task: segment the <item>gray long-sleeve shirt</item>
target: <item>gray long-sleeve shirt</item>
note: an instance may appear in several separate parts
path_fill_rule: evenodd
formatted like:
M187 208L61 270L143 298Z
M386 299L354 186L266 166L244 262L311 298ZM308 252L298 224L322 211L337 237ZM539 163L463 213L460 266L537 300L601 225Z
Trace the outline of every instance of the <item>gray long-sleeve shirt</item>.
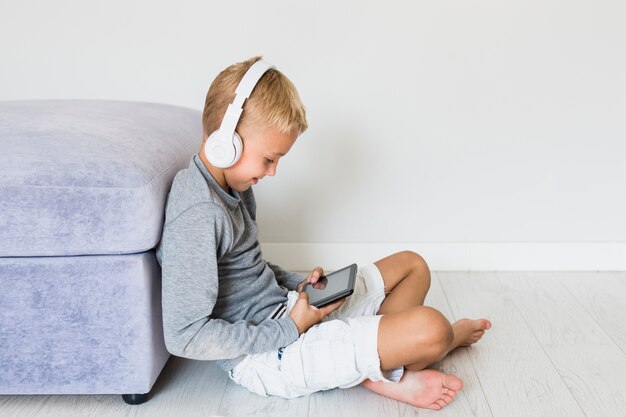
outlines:
M230 193L224 192L196 154L190 161L189 168L179 171L175 177L167 199L162 237L156 249L156 257L162 268L162 301L165 344L169 352L177 356L200 360L220 360L219 365L229 371L247 354L264 352L285 346L298 339L298 330L292 318L268 319L275 306L287 301L287 289L294 289L305 277L284 270L263 260L256 223L256 205L252 188L242 193L230 189Z

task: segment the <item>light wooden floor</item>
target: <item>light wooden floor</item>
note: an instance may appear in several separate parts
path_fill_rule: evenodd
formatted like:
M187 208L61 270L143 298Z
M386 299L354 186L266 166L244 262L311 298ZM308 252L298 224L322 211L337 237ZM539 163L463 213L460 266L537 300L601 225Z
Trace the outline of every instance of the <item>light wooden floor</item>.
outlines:
M0 396L0 416L14 417L31 416L185 416L302 416L347 417L424 416L429 415L462 417L469 416L504 417L526 416L575 417L580 416L617 417L626 415L626 273L555 273L433 272L433 282L426 304L439 309L452 321L464 317L488 317L494 325L477 345L455 351L436 367L463 379L466 385L451 405L440 411L420 410L377 395L360 387L319 393L294 400L258 397L231 383L223 372L210 363L171 358L157 382L153 398L141 406L127 406L118 395L77 396Z

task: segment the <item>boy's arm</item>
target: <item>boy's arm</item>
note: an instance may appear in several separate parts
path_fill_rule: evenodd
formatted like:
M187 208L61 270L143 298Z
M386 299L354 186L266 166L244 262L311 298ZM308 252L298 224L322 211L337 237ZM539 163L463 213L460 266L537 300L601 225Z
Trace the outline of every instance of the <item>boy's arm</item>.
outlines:
M164 335L167 348L173 355L202 360L228 359L251 353L259 353L285 346L298 339L298 330L292 318L288 317L277 320L266 320L255 326L243 320L233 323L211 317L217 298L219 282L217 260L228 248L232 239L230 227L222 208L210 203L200 203L188 209L173 220L164 226L161 248L162 252L162 300Z
M266 261L267 264L274 273L277 281L279 284L290 290L296 290L297 285L305 279L305 277L299 274L292 272L287 271L283 269L279 266Z

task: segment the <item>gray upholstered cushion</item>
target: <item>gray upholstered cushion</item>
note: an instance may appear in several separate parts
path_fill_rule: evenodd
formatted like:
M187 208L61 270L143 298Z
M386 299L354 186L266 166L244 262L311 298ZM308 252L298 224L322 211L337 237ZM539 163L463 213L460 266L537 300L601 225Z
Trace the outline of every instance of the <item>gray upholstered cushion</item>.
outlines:
M130 394L148 392L169 356L164 344L161 316L161 271L152 250L141 254L67 257L0 258L0 394Z
M53 256L138 253L151 249L158 243L161 232L165 199L175 172L185 167L201 142L201 112L170 105L133 102L78 100L16 101L0 102L0 256Z

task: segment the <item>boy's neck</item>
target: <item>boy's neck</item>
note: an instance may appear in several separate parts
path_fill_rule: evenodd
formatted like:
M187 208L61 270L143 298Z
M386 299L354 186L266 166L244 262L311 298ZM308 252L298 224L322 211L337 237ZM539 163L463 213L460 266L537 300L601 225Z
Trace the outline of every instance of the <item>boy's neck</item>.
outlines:
M215 167L207 160L203 151L198 152L200 158L204 165L212 176L220 186L226 193L230 193L230 188L227 183L222 169Z

